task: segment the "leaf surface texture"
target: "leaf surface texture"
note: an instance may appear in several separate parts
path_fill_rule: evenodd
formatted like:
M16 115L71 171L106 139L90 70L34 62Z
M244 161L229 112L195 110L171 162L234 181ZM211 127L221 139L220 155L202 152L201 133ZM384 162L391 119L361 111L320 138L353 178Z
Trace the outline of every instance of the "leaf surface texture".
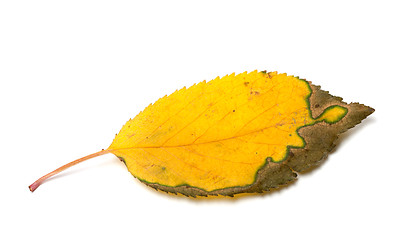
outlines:
M304 148L306 144L305 139L298 134L299 129L320 123L330 125L338 122L345 117L349 110L347 106L340 104L329 105L313 118L310 102L312 88L307 81L286 74L268 73L255 71L237 75L233 74L207 82L202 82L189 88L184 88L160 99L125 124L108 149L123 160L132 174L145 183L173 188L183 186L194 188L207 193L223 189L250 186L256 182L258 171L265 166L277 166L286 160L291 148Z

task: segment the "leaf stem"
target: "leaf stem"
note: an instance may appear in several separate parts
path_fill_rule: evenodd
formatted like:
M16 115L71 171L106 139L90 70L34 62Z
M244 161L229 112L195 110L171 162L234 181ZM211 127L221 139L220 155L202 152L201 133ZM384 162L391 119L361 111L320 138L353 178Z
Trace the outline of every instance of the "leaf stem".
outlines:
M49 178L73 166L79 163L92 158L106 154L110 152L109 150L101 150L101 151L91 154L73 161L60 167L53 171L43 176L37 180L32 184L29 187L30 191L33 192L45 181Z

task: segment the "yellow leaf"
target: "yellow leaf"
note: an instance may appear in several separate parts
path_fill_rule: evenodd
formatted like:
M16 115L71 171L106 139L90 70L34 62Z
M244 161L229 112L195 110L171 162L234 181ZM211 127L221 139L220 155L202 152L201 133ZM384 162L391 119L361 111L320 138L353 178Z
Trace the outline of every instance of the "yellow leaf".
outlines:
M160 99L125 124L108 149L95 154L113 153L124 161L129 171L137 178L150 186L164 191L189 195L230 195L243 192L262 192L294 180L296 176L296 171L302 171L318 163L334 147L334 141L340 133L352 127L374 111L370 107L354 103L349 105L306 81L286 74L269 73L256 71L237 75L233 74L207 82L202 82L189 88L184 88Z

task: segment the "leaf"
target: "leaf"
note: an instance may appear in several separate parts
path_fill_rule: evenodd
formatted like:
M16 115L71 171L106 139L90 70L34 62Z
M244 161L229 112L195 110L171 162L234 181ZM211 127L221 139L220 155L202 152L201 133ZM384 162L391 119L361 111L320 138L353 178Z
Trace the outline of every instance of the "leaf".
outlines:
M305 171L320 163L335 146L335 141L341 133L359 123L375 110L359 103L346 104L340 97L335 97L307 81L275 72L253 72L233 75L202 82L189 88L184 88L160 99L135 117L127 122L116 136L109 148L74 161L42 177L29 187L32 192L46 179L69 167L93 157L112 152L123 161L132 175L149 186L162 191L189 196L225 195L230 196L239 193L252 193L268 191L296 180L297 173Z
M173 193L180 193L187 196L230 195L246 192L263 192L295 180L298 172L302 172L319 163L333 148L339 134L354 126L374 111L372 108L356 103L347 104L323 91L318 87L302 79L275 72L268 73L255 71L250 73L245 73L217 78L209 82L204 81L187 89L182 89L162 98L125 124L108 149L123 161L132 175L153 188Z

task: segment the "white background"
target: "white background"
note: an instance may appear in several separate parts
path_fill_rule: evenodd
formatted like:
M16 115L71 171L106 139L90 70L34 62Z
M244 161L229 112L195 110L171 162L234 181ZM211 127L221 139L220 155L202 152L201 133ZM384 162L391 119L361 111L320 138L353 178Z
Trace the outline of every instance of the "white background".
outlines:
M215 239L219 237L227 239L403 239L402 220L403 213L401 135L403 62L402 9L398 1L261 1L201 1L195 4L188 1L0 1L0 146L1 150L0 173L0 239ZM270 194L235 198L207 199L193 199L156 192L133 178L122 163L112 155L106 155L81 164L45 183L34 193L29 192L28 185L44 174L72 160L108 147L121 126L149 104L181 87L235 72L251 71L256 69L283 72L305 78L349 102L358 101L375 108L376 112L360 125L342 136L343 141L323 165L310 173L302 175L295 184Z

